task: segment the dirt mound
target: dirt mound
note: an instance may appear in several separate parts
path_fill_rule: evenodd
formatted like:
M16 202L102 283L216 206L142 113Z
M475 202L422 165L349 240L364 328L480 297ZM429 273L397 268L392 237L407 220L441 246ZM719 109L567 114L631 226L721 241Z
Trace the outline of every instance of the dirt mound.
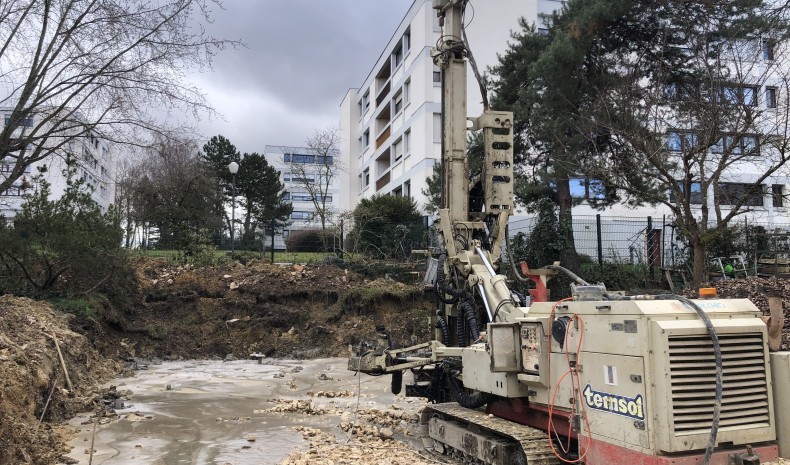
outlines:
M49 304L10 296L0 296L0 463L7 464L33 463L38 464L52 463L64 453L64 443L50 423L62 420L90 407L95 397L94 384L110 379L118 372L118 364L99 355L85 337L68 329L68 317L54 310ZM73 390L69 390L55 343L57 339ZM38 425L43 413L44 423Z
M256 353L272 357L314 358L344 355L348 345L374 334L377 323L388 327L397 341L410 343L413 335L423 338L429 337L426 321L433 305L419 285L407 285L388 279L369 280L351 271L332 265L274 265L261 261L218 267L199 268L187 265L176 266L160 261L146 260L137 262L137 274L142 298L138 306L119 323L98 329L86 324L82 329L94 332L93 336L105 354L123 358L200 358L230 355L244 357Z
M717 293L720 298L749 298L765 315L769 315L769 307L766 293L770 291L776 292L782 297L785 319L782 335L782 350L790 349L790 279L780 278L747 277L747 278L725 280L713 282L712 285L717 289ZM688 297L697 297L697 292L689 292Z

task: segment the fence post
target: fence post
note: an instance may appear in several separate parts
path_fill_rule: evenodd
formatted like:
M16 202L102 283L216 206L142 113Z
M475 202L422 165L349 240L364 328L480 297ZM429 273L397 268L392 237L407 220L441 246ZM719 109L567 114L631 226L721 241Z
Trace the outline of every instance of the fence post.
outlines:
M653 260L650 254L654 253L654 244L653 227L652 216L647 216L647 227L646 234L647 232L646 242L647 254L646 252L647 259L647 263L649 270L650 277L654 278Z
M342 261L344 258L344 221L342 218L340 221L340 242L339 253L339 257Z
M599 267L602 268L603 266L603 258L602 235L601 214L596 214L597 243L597 247Z
M275 228L276 224L275 219L272 219L271 224L271 252L270 250L271 263L274 264L275 262Z

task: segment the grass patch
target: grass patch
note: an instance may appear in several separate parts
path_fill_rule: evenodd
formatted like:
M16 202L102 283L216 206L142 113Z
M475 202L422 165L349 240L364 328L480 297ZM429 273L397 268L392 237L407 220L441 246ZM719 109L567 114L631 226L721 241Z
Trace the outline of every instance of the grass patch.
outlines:
M274 263L286 263L307 264L321 261L329 257L335 257L334 253L312 252L281 252L279 251L274 253ZM184 263L183 252L176 250L142 249L134 249L129 252L134 256L152 258L164 258L174 263ZM236 251L234 256L236 260L245 263L253 259L271 260L271 252L241 251ZM230 260L230 252L225 250L214 250L211 258L215 263L219 263Z

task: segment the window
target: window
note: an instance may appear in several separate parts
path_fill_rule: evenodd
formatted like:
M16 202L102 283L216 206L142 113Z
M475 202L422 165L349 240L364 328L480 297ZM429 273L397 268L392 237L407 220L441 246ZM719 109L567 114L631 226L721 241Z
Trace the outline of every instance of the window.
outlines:
M666 137L666 145L668 150L674 152L687 152L697 146L697 135L691 132L668 131Z
M571 197L576 199L589 200L601 200L605 198L605 189L602 180L582 178L570 178L569 181Z
M367 149L370 144L370 130L368 129L363 133L362 138L362 146L363 150Z
M696 86L686 83L679 83L669 83L664 85L662 90L663 96L666 100L675 101L694 101L699 100Z
M400 113L402 111L403 107L403 96L401 91L399 91L393 98L393 114L396 115Z
M719 154L724 153L728 150L731 155L759 155L759 140L757 135L742 135L738 136L734 135L726 135L723 139L719 139L711 148L711 152Z
M26 118L18 118L14 119L11 115L5 115L4 122L5 126L14 125L17 127L33 127L33 118L30 117Z
M777 89L774 87L765 87L765 99L767 108L777 108Z
M394 154L394 160L397 161L401 159L403 155L403 139L399 139L393 143L392 146L392 150Z
M403 48L402 44L399 44L394 50L392 54L392 69L396 68L402 63L403 59Z
M783 207L783 194L784 186L780 184L775 184L771 186L772 200L773 207Z
M410 43L411 45L410 36L410 29L407 29L402 38L402 47L407 55L410 50Z
M369 168L366 168L363 172L363 185L362 183L363 188L367 187L370 183L370 172Z
M410 180L407 180L403 185L403 195L406 197L410 197L411 195L411 185Z
M302 211L293 211L291 215L292 220L293 219L300 220L310 220L314 217L312 212Z
M410 101L411 79L409 79L405 81L403 88L403 100L407 105Z
M438 67L434 66L433 73L433 83L436 84L440 84L442 80L441 70Z
M771 39L762 39L761 44L761 57L763 60L770 61L774 60L775 41Z
M745 183L719 183L719 190L718 201L720 205L735 205L741 203L748 206L763 206L763 191L762 186Z
M290 154L286 153L284 156L284 162L296 163L301 164L311 164L316 163L316 158L314 155L294 154Z
M403 148L404 154L408 156L410 153L410 148L411 130L409 129L404 132L403 139Z
M727 85L729 86L723 86L720 90L720 96L722 102L735 105L740 104L751 106L757 106L757 99L758 87L753 86Z
M689 203L693 205L702 205L702 195L701 184L698 182L691 182L690 185L690 194ZM685 193L685 181L677 181L678 187L681 193ZM674 195L674 191L670 191L669 198L672 203L678 202Z
M369 91L366 91L363 96L361 101L362 113L364 114L368 109L370 105L370 96Z
M433 113L433 143L442 143L442 125L441 114L437 113Z
M305 183L311 183L315 182L315 177L312 175L294 175L290 173L286 173L283 178L284 182Z

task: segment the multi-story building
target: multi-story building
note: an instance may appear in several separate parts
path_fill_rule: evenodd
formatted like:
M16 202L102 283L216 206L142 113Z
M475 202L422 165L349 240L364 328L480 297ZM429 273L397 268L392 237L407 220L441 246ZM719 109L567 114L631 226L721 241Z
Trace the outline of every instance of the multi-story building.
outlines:
M325 212L326 227L332 225L336 219L336 215L345 209L343 194L348 189L342 189L342 167L334 150L324 153L308 147L296 147L267 145L264 150L266 161L280 173L280 179L285 187L285 199L294 205L289 224L283 232L283 237L287 237L291 229L295 230L322 227L319 209ZM276 248L281 248L281 238L276 238ZM316 203L322 207L317 210Z
M434 166L441 158L441 70L434 65L430 52L442 34L432 0L415 0L360 87L349 89L340 106L340 123L341 155L348 165L349 203L343 207L351 210L360 199L379 194L412 196L422 208L427 200L422 192ZM562 1L546 0L502 0L479 6L468 20L467 33L477 63L483 69L496 64L497 54L505 52L511 31L518 28L518 19L522 16L533 23L562 5ZM482 96L470 70L468 90L469 114L475 117L482 112Z
M114 158L110 144L93 133L88 132L85 136L73 137L64 142L59 136L57 141L44 139L42 143L62 146L54 150L52 154L41 160L34 162L25 168L24 175L14 182L13 186L0 194L0 214L6 218L12 218L23 204L25 194L32 193L36 187L34 180L36 176L42 176L50 185L50 199L60 198L68 187L66 173L68 158L75 164L71 167L74 177L83 179L85 185L91 192L92 197L105 213L114 200L115 187L114 178ZM10 159L2 159L0 163L0 178L6 177L13 167ZM26 119L20 123L20 131L37 126L36 117ZM9 124L11 108L0 108L4 125ZM25 150L33 150L32 146Z
M441 71L433 64L430 51L442 35L431 0L415 0L360 87L349 89L340 106L341 154L347 163L350 189L348 209L353 208L359 200L377 194L411 195L423 208L427 200L422 192L435 164L441 160ZM545 0L503 1L475 5L474 15L466 19L469 45L481 70L497 64L497 54L505 54L511 31L520 29L517 18L524 17L527 22L535 24L539 33L551 28L550 15L562 6L562 1ZM787 59L776 42L758 40L759 45L744 48L754 56L744 58L749 63L747 76L740 76L738 86L723 89L726 98L742 98L769 119L773 111L779 119L787 105L781 91L787 85ZM633 208L622 203L600 210L593 207L594 201L604 195L598 181L579 177L571 180L571 192L576 200L573 210L574 217L592 224L580 224L579 231L594 230L596 214L611 218L654 218L654 227L665 219L671 224L671 210L660 204ZM741 144L740 151L754 151L755 157L734 167L715 188L728 194L720 197L719 205L708 205L710 212L718 207L726 214L732 201L765 172L759 157L768 152L759 146L765 135L756 134L722 140L722 150L730 143ZM748 201L745 219L770 226L790 223L788 212L788 170L780 170L764 181L764 189ZM694 131L669 121L655 125L666 137L669 152L683 152ZM479 89L469 69L467 90L468 116L477 116L482 109ZM645 242L644 225L631 234ZM692 200L692 208L701 209L701 202ZM699 185L691 184L692 195ZM715 197L710 191L709 202Z

